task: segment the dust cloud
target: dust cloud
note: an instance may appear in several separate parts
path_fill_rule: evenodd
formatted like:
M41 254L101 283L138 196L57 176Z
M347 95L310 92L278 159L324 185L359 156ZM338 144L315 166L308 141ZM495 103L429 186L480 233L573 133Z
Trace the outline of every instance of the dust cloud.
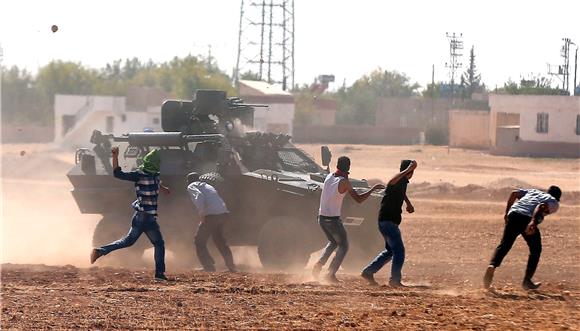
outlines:
M78 266L89 266L88 255L91 247L92 233L100 217L99 215L84 215L80 213L70 193L72 187L65 175L73 163L74 154L58 151L49 145L33 144L24 145L2 145L2 156L1 209L2 223L1 230L2 246L1 263L70 264Z

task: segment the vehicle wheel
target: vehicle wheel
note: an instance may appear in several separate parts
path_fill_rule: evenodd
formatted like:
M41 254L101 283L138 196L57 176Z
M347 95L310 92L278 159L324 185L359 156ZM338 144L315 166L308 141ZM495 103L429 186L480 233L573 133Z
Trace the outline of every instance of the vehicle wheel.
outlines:
M265 268L277 270L304 269L309 259L312 245L309 239L309 233L304 225L296 218L282 216L273 218L262 227L259 237L258 244L258 253L261 263Z
M96 247L105 245L122 238L128 232L131 225L131 216L120 214L105 214L96 227L93 236L93 246ZM144 265L143 254L148 245L148 240L140 238L133 246L112 252L98 261L104 264L117 266L132 267L140 267Z

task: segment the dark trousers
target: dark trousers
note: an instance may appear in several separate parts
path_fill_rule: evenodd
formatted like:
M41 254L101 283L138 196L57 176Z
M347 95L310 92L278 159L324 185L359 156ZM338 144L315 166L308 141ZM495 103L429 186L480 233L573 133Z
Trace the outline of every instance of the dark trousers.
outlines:
M525 277L531 279L535 272L540 258L542 248L540 231L537 229L534 234L530 235L525 234L526 227L531 221L531 217L512 212L508 216L508 220L504 229L503 236L492 257L490 264L496 267L500 266L504 258L512 247L516 239L521 234L528 246L530 252L527 265Z
M153 245L154 249L155 268L157 274L163 274L165 271L165 261L164 263L165 252L164 241L158 224L156 220L156 216L143 212L135 212L132 221L131 228L125 237L107 245L97 248L105 255L115 250L132 246L144 232L145 233Z
M391 273L391 281L400 282L402 277L402 270L405 258L405 249L401 233L398 225L390 221L379 221L379 230L385 241L385 248L363 271L364 273L373 274L377 272L387 263L392 260Z
M325 264L335 249L338 249L329 267L328 272L331 276L337 272L345 257L349 247L346 231L339 217L333 217L319 216L319 224L328 239L328 242L321 257L318 262L321 266Z
M219 251L223 258L226 266L229 270L235 270L235 267L232 253L223 236L223 227L229 214L223 214L221 215L211 215L205 216L204 222L199 225L194 241L196 248L197 257L205 270L211 271L215 271L215 262L211 256L207 248L207 242L210 236L212 237L215 245Z

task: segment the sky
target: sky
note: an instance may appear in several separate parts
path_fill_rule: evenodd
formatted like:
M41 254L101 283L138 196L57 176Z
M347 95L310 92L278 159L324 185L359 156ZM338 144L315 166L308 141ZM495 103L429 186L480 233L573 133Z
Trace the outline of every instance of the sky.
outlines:
M344 83L348 86L361 76L377 68L402 72L424 87L431 81L432 68L434 64L436 81L447 81L449 77L445 64L449 59L449 47L446 32L462 33L464 45L463 72L468 63L469 48L475 46L476 64L484 82L489 87L502 86L509 78L516 81L523 77L547 74L547 63L558 64L562 62L560 55L563 37L568 37L580 45L580 0L526 1L513 0L459 1L408 0L404 1L378 0L295 0L295 79L297 84L310 84L319 74L335 74L336 82L330 87L335 89ZM99 68L116 59L133 57L160 62L192 54L207 54L209 47L219 66L230 75L236 63L240 9L240 0L89 1L75 0L1 0L0 5L0 44L3 49L3 65L25 67L34 72L40 67L55 59L75 61L90 67ZM50 30L53 24L60 26L56 34Z

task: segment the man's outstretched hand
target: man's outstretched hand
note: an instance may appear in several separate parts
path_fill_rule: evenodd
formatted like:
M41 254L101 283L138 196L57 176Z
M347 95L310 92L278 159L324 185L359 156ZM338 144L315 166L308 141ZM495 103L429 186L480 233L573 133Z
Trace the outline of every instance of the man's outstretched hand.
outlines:
M113 156L117 156L118 158L119 152L119 147L117 146L115 146L111 148L112 157Z
M163 185L160 185L160 190L165 194L169 195L171 192L169 188Z

